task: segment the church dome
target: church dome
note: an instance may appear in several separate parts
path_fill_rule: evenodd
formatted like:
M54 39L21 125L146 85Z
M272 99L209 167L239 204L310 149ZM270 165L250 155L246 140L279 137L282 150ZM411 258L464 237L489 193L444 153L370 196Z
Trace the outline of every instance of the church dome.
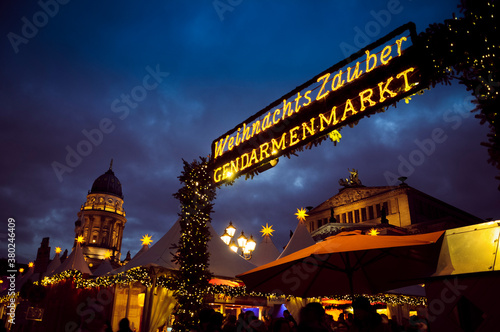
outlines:
M119 180L114 174L110 166L109 170L95 180L89 193L101 193L114 195L119 197L123 199L122 189L121 184Z

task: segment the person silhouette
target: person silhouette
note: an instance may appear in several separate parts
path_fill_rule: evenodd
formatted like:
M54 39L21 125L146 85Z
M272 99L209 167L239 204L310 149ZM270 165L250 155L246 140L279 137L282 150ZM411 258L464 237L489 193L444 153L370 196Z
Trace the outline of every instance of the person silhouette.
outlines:
M120 320L119 325L119 330L116 332L132 332L132 330L130 328L130 323L128 319L129 318L124 318Z

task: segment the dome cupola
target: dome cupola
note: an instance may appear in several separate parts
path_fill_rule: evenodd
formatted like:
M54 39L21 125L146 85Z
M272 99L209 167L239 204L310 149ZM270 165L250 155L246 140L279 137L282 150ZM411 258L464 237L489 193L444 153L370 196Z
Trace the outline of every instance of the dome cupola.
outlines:
M115 175L112 169L113 160L111 160L110 166L108 171L107 171L96 179L93 184L89 194L98 193L114 195L123 199L122 188L121 184L119 180Z
M83 237L82 249L87 261L97 266L107 257L112 257L112 262L119 262L121 255L121 248L124 228L126 223L126 215L123 206L124 202L121 183L115 175L112 169L113 160L112 159L108 170L94 181L91 190L89 190L86 200L82 205L78 214L78 219L75 223L75 238Z

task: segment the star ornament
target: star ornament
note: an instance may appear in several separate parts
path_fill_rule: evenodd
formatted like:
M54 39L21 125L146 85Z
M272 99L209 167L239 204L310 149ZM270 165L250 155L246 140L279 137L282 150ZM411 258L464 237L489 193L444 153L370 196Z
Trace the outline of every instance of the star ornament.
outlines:
M371 230L370 228L368 235L375 236L379 235L380 233L377 229L373 228Z
M145 235L141 238L142 245L149 245L153 242L152 237L147 234Z
M301 209L297 209L297 213L294 214L296 215L298 220L301 221L305 221L306 217L308 216L306 209L302 208Z
M262 226L262 230L259 232L261 232L263 237L268 236L273 236L273 234L272 234L275 230L272 229L273 225L269 226L267 222L266 225L267 226Z
M79 243L83 243L84 241L84 240L83 236L78 236L76 239L77 242Z
M104 257L106 259L110 259L112 255L112 252L108 250L108 251L105 252Z
M60 247L56 247L55 250L56 254L59 254L62 250Z

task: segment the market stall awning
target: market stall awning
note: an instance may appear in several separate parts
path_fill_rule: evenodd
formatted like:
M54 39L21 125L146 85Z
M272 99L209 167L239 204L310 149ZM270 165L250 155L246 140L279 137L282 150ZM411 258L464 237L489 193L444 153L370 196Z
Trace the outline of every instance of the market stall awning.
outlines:
M436 271L440 241L445 231L425 234L400 236L378 236L364 235L358 231L342 233L328 238L324 241L237 276L242 279L250 290L307 297L352 294L373 294L417 283L421 279L429 276Z

